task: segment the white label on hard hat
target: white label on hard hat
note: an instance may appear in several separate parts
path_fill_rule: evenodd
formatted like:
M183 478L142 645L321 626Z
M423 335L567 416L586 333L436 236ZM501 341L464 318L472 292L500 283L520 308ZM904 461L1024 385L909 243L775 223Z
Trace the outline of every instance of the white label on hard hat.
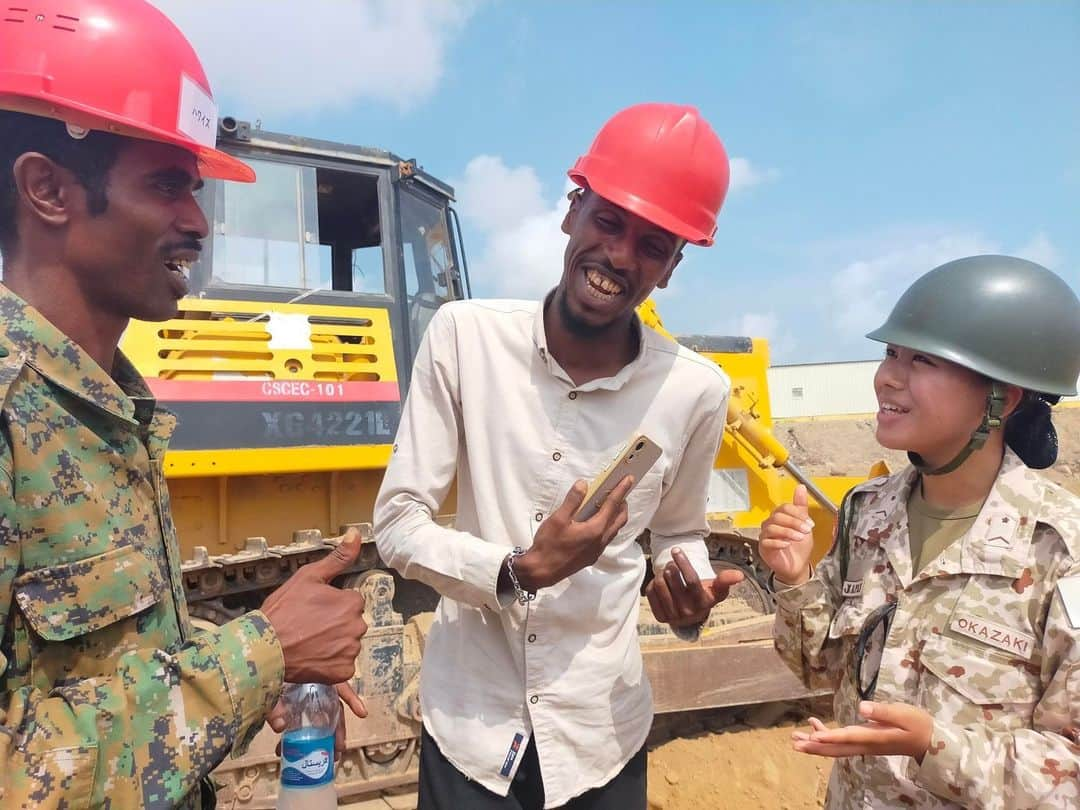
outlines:
M191 138L202 146L213 148L216 144L217 108L212 98L194 81L186 75L182 75L177 128L179 132Z

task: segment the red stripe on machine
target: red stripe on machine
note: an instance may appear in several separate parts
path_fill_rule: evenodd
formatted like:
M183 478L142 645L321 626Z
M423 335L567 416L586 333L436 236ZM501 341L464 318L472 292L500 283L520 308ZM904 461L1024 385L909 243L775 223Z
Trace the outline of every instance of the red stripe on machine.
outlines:
M400 402L400 389L396 382L359 381L343 382L304 380L211 380L191 381L150 378L147 382L156 399L163 402L210 401L249 402Z

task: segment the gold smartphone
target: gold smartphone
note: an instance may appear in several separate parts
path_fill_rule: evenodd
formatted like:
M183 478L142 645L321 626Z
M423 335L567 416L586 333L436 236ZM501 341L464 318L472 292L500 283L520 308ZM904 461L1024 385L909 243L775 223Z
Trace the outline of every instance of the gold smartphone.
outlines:
M610 463L596 476L590 485L581 506L575 516L576 521L586 521L597 513L612 490L628 475L633 476L635 486L639 483L644 475L662 455L662 449L646 435L638 434L627 443Z

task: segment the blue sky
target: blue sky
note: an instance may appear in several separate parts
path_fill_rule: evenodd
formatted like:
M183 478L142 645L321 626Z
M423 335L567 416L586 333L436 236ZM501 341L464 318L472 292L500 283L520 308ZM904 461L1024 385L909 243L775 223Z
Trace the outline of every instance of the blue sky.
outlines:
M774 363L877 357L878 348L864 339L911 280L943 261L977 252L1009 252L1045 262L1080 290L1080 2L733 3L679 2L536 2L432 0L307 0L303 3L260 0L216 0L212 15L203 2L156 0L192 38L203 57L222 110L271 129L385 148L419 162L457 187L475 293L536 297L559 279L563 238L558 229L568 168L610 113L637 101L660 100L694 104L707 116L735 159L734 186L720 217L715 248L689 250L669 289L656 296L667 326L679 333L746 333L771 338Z

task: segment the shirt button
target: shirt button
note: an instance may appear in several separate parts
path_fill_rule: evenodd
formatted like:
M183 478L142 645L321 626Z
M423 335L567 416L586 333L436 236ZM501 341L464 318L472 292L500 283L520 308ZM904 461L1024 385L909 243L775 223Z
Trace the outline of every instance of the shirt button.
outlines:
M533 704L537 704L539 701L539 697L534 695L534 696L530 697L530 703Z
M538 522L542 522L543 520L543 513L539 512L537 512L535 516L535 520Z
M562 457L560 452L554 452L552 457L554 461L558 462L559 461L560 461Z
M575 391L571 391L568 395L569 399L574 400L577 398L577 392Z
M536 641L536 634L531 634L528 636L528 640L531 644L532 643Z

